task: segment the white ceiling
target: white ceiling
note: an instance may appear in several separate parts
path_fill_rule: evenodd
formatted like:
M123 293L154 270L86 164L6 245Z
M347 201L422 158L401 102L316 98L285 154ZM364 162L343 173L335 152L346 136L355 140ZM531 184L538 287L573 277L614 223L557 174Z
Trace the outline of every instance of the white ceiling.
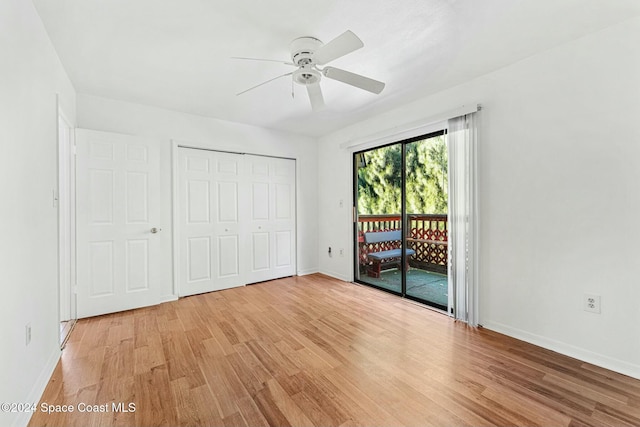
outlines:
M269 0L33 0L77 92L315 136L326 134L373 115L466 81L560 44L640 14L640 0ZM326 43L348 29L358 35L366 46L330 64L386 82L387 86L380 95L374 95L332 80L323 79L322 86L327 107L325 111L312 113L304 87L295 86L295 100L291 96L291 80L283 78L240 96L236 92L292 70L284 64L233 60L232 55L289 60L289 42L300 35L317 37Z

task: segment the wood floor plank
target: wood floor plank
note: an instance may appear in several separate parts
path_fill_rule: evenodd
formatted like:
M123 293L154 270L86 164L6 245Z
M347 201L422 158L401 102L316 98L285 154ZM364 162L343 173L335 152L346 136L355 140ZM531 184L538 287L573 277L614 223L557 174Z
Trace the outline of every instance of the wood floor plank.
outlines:
M258 394L257 402L260 407L264 407L263 412L269 415L267 418L271 425L280 425L285 426L288 424L292 426L312 426L313 424L302 409L295 403L290 394L287 393L276 379L270 379L266 384L266 388ZM280 415L284 416L284 421Z
M245 420L239 412L236 412L228 416L223 419L223 425L226 427L244 427L242 426L251 427L246 422Z
M307 393L301 392L290 396L312 422L316 426L331 426L340 425L341 422L336 423L335 418L332 419L331 414L326 412L321 405L319 405L315 399ZM343 422L347 420L339 420Z
M177 425L178 421L177 406L170 385L170 380L167 365L162 365L153 368L149 371L141 374L135 375L134 380L134 392L136 408L135 419L136 425L141 426L150 426Z
M149 371L154 367L166 364L166 361L162 345L160 334L155 334L145 339L146 345L142 345L134 349L134 374L140 374ZM141 334L145 334L145 332L141 332Z
M570 425L571 419L569 416L553 410L539 403L526 398L510 389L495 384L481 392L482 395L491 400L520 413L530 421L527 425L536 426L556 426L560 427Z
M170 382L170 387L176 406L176 412L177 424L181 426L197 425L200 421L196 408L192 406L192 403L190 393L190 387L187 379L183 377Z
M488 426L640 426L640 381L494 332L468 326L413 303L376 290L316 274L266 282L245 287L198 295L151 307L78 321L40 402L56 405L105 405L134 403L136 411L82 412L45 414L39 411L32 416L30 426L177 426L426 426L459 425Z
M255 380L261 384L265 384L273 378L273 377L261 362L256 357L254 353L247 347L246 343L236 345L236 353L242 360L242 362L246 368L255 378Z
M531 353L524 355L521 351L516 352L522 357L526 358L530 365L538 369L543 372L551 374L556 377L562 378L576 384L595 388L605 395L612 396L616 399L627 402L630 397L640 396L640 388L631 384L617 382L604 375L589 372L584 370L580 361L573 359L576 363L569 368L564 365L552 362L543 356L539 356Z
M323 377L337 389L341 390L347 397L347 405L353 401L353 408L349 404L350 411L361 424L373 426L382 426L399 425L400 421L389 413L388 402L384 401L380 393L375 390L370 390L370 393L353 384L348 378L336 370L328 372L324 372Z
M291 426L295 426L298 424L292 424L287 417L281 410L274 398L271 394L268 389L261 389L254 397L255 402L268 424L272 426L281 426L286 427ZM307 425L313 425L309 420Z
M173 331L171 332L161 333L164 356L166 361L170 380L175 380L184 377L188 379L191 387L196 387L205 384L205 380L198 366L196 358L192 350L184 331L179 332Z
M264 378L271 378L268 374L261 378L261 372L258 368L255 372L250 366L246 364L244 359L237 353L226 356L226 358L243 386L250 396L255 396L264 388L265 384ZM242 346L242 343L237 346Z
M610 408L602 406L597 408L596 409L593 414L593 418L598 421L601 421L603 425L619 426L636 427L640 425L640 419L628 415L628 414L619 412Z
M267 427L270 425L260 409L256 404L255 400L249 396L245 396L236 400L236 406L239 412L247 424L248 425L254 427Z
M206 357L200 363L200 367L205 377L214 401L219 409L220 416L225 420L225 425L230 419L237 418L234 414L239 414L235 404L235 400L244 396L242 384L232 371L233 369L228 363L225 357L220 357L216 358L210 357Z
M190 425L209 426L218 426L224 424L220 414L219 407L208 385L190 389L189 394L193 409L198 418L199 421Z

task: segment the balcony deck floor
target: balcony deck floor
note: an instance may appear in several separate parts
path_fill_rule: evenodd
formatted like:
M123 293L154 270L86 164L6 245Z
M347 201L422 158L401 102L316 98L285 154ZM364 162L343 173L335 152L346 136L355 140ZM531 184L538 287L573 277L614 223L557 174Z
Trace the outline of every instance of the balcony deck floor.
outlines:
M411 268L407 274L407 294L414 297L443 306L447 306L448 302L448 276L415 268ZM380 278L373 278L366 275L361 275L360 280L378 287L398 292L401 290L401 271L397 269L390 269L382 272Z

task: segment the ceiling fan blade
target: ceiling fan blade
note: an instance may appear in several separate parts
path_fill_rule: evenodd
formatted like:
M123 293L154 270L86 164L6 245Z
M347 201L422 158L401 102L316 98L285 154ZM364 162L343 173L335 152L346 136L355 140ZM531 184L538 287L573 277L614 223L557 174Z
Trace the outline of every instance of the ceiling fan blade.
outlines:
M325 67L322 72L325 77L345 83L376 94L381 93L385 86L385 83L360 75L336 68L332 67Z
M325 108L324 100L320 85L319 83L312 84L306 85L309 98L311 103L312 111L319 111Z
M345 55L363 47L363 43L354 33L349 30L347 31L321 47L314 53L313 59L316 64L321 65L325 64Z
M282 77L289 76L293 74L293 72L291 72L276 77L259 84L255 86L249 88L243 91L236 94L237 96L245 93L249 91L259 87L273 81L278 79Z
M282 63L280 64L295 66L295 64L294 63L280 60L266 59L259 58L241 57L231 57L231 59L248 60L256 61L271 62Z

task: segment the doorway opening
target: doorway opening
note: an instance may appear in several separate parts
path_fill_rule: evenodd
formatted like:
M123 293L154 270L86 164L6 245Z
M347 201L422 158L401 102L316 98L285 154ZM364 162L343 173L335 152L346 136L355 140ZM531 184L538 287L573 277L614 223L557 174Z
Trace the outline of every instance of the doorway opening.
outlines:
M58 219L59 265L59 337L61 348L63 348L77 320L75 282L75 166L73 150L74 144L74 127L59 108L58 115Z
M408 298L444 311L449 312L450 286L447 273L448 255L448 155L445 134L444 130L384 146L354 153L355 249L355 281Z

